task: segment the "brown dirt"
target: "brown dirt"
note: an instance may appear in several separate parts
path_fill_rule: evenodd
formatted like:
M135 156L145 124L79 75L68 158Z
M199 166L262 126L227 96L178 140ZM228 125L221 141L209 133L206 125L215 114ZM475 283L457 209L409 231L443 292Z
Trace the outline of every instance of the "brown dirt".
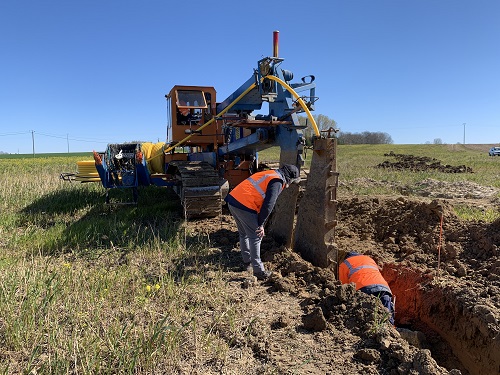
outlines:
M391 151L390 153L383 155L396 160L392 161L387 160L376 166L380 168L399 170L405 170L418 171L435 170L446 173L471 173L473 172L471 168L464 165L455 166L442 164L440 161L434 158L422 156L418 157L413 155L397 154Z
M421 198L395 197L350 197L340 188L336 242L340 249L358 251L372 256L380 266L396 297L396 330L385 321L384 311L376 298L355 291L351 285L341 285L335 278L334 270L314 267L289 248L278 246L267 236L262 245L264 263L275 275L267 282L256 281L250 273L237 270L240 264L237 233L231 216L225 211L221 219L203 220L203 231L209 235L215 252L224 263L228 291L238 306L239 318L248 323L240 335L228 334L220 327L221 334L230 346L230 361L206 373L243 374L465 374L500 374L500 219L492 223L461 221L454 212L453 206L466 200L471 206L498 206L495 190L475 186L476 195L462 194L471 190L470 184L446 184L429 180L417 189L423 193ZM438 191L447 192L443 198Z

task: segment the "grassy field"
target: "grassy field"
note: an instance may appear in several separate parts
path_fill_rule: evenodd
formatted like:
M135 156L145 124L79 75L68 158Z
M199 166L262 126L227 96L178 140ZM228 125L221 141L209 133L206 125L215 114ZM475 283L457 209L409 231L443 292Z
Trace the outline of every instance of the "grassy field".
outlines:
M0 159L15 159L36 158L70 158L74 157L83 158L88 158L92 159L92 152L80 152L76 153L41 153L33 155L31 154L0 154Z
M339 146L338 151L338 169L343 180L347 181L357 178L366 177L381 181L393 181L405 183L411 185L429 178L450 182L459 181L470 181L482 185L500 188L500 158L490 157L487 152L488 147L471 147L460 145L352 145L348 146ZM374 167L386 160L390 160L385 154L392 152L396 154L410 154L416 156L424 156L436 159L443 164L455 166L464 165L471 168L473 173L444 173L436 171L415 172L401 171L396 171ZM367 191L368 194L373 194L373 191Z
M76 160L90 160L80 154L39 157L0 157L0 373L79 374L176 373L180 364L188 358L199 363L223 363L228 360L228 343L218 335L218 328L224 326L226 330L237 329L237 307L224 292L223 269L207 271L199 260L210 254L210 238L202 232L189 230L181 218L181 207L175 195L168 190L154 187L140 190L140 205L105 207L103 187L97 183L84 184L64 182L59 177L60 173L76 171ZM450 145L359 145L338 147L338 169L344 181L366 178L410 184L429 178L447 181L467 180L482 185L500 188L500 158L490 158L485 151ZM374 167L388 158L383 155L389 152L433 157L446 164L469 166L475 173L451 174L436 172L398 172ZM391 189L360 186L354 194L392 194ZM269 150L260 157L266 160L277 159L277 150ZM214 317L210 324L201 323L200 317L209 314ZM112 191L118 195L128 192Z
M500 158L488 156L489 145L396 145L384 144L382 145L340 145L337 150L337 168L340 174L340 180L347 182L363 178L370 178L378 181L397 182L401 184L413 185L428 178L449 182L460 181L469 181L482 185L500 188ZM385 154L392 153L428 157L436 159L445 165L459 166L464 165L471 168L473 173L444 173L434 170L420 172L398 171L376 167L386 160L395 161ZM384 188L369 186L359 186L354 192L358 194L377 194L398 193L388 185ZM279 149L273 148L260 153L260 159L264 161L271 160L279 160ZM309 167L312 154L312 150L308 149L304 152L306 156L305 167Z

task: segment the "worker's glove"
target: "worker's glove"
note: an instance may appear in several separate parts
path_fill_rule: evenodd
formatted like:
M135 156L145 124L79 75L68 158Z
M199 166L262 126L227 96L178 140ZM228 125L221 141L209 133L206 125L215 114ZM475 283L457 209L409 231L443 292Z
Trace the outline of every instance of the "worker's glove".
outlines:
M256 230L255 232L259 238L263 238L265 234L264 228L263 226L259 226Z

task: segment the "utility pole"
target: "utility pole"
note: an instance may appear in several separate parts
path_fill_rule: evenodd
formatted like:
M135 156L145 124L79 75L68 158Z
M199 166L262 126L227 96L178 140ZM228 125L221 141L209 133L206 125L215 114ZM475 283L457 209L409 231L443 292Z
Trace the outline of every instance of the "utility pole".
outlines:
M465 131L466 127L466 123L463 123L463 143L465 146L466 138L465 140L466 129Z
M32 145L33 157L35 157L35 145L34 132L33 130L31 131L32 135Z

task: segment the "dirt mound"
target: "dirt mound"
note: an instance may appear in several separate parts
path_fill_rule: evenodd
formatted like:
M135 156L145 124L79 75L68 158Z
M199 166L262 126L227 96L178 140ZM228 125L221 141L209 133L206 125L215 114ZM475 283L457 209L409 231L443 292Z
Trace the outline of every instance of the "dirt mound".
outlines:
M390 153L383 155L397 159L395 162L385 161L376 166L380 168L388 168L396 170L405 170L418 171L435 170L446 173L473 173L472 168L463 165L459 166L443 165L439 160L429 157L418 157L413 155L397 154L391 151Z
M335 270L314 267L290 249L278 246L267 237L263 243L263 260L275 275L266 283L257 282L249 273L235 271L241 261L237 246L238 237L230 216L224 214L224 219L208 226L217 249L231 259L226 276L233 296L242 305L239 311L241 320L248 322L238 335L228 335L227 340L232 349L249 360L250 373L359 374L498 374L500 367L500 259L498 251L500 240L500 221L489 223L465 223L455 215L452 203L444 200L374 197L360 198L356 197L339 200L336 241L339 248L368 254L378 262L396 297L396 330L387 321L387 315L377 298L355 291L351 285L341 285L335 278Z
M378 260L379 265L384 265L383 272L397 298L396 325L406 326L423 331L430 340L429 344L441 365L460 367L464 373L496 374L500 368L500 328L498 324L500 317L500 282L498 265L499 221L490 224L461 222L455 214L451 202L443 200L424 201L401 198L353 198L339 203L339 226L336 239L339 247L347 249L359 249ZM458 359L451 364L441 353L447 345Z
M233 288L231 293L240 306L239 315L243 325L236 333L228 327L220 327L221 332L233 351L239 353L234 357L245 358L246 370L234 370L226 369L227 373L250 374L295 374L379 374L384 373L407 374L449 374L447 370L439 366L428 349L411 346L387 321L387 317L377 298L356 292L352 285L342 285L336 281L333 271L312 266L291 250L284 247L275 248L273 242L268 242L268 249L263 257L274 274L266 283L257 282L250 274L227 272L228 283Z

